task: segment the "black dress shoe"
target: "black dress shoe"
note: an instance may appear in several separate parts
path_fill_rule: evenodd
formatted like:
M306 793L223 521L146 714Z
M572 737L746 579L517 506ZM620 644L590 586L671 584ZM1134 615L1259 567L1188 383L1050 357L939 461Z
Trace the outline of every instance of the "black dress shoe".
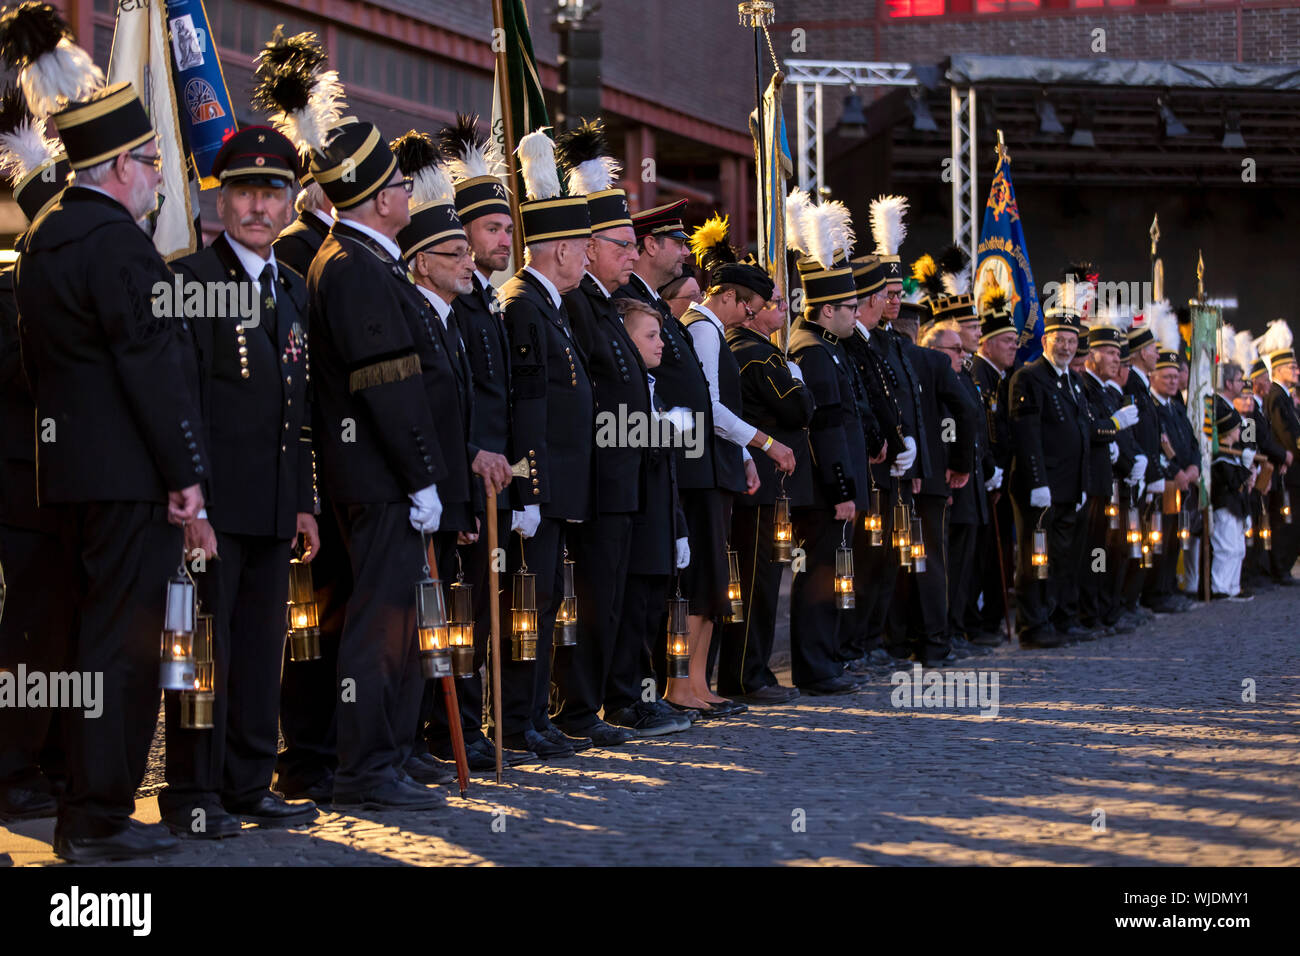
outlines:
M699 709L683 706L665 698L660 702L677 714L687 717L692 723L700 719L701 715Z
M223 802L226 811L245 821L264 827L287 827L300 826L314 820L318 815L318 808L312 800L289 800L274 791L269 791L254 799L242 802Z
M1287 574L1283 576L1273 578L1273 583L1278 586L1285 587L1292 587L1300 584L1296 579Z
M776 684L762 687L745 694L734 695L734 699L750 705L775 705L787 703L799 697L799 690Z
M942 656L934 655L927 655L922 663L924 667L939 668L953 665L957 663L961 660L954 651L950 651Z
M494 772L496 765L495 747L491 741L485 738L479 738L469 745L466 750L469 768L473 772ZM515 766L537 761L537 757L533 752L512 750L502 747L502 766Z
M876 647L867 656L868 660L876 667L893 667L895 664L895 659L888 651L880 647Z
M503 736L503 746L515 750L526 750L543 759L563 758L572 756L577 752L567 744L554 742L541 734L533 728L529 728L519 734L511 734Z
M811 684L799 687L801 693L813 696L825 696L851 693L859 687L855 682L843 676L836 676Z
M355 809L378 811L397 810L422 810L435 809L444 805L444 798L435 791L394 778L385 783L367 790L351 792L337 792L332 801L335 808L345 811Z
M68 838L56 831L53 841L53 851L61 858L73 863L140 858L174 850L180 845L178 839L168 833L166 827L159 825L147 825L135 823L110 836L98 837Z
M16 821L52 817L56 815L58 806L57 801L52 795L39 790L22 787L10 787L0 791L0 821Z
M591 723L581 727L572 727L562 728L561 732L571 739L579 739L590 738L595 747L607 747L620 746L635 738L637 734L632 730L621 726L615 726L603 720L597 719Z
M282 794L286 799L309 800L319 805L326 805L332 801L334 786L334 773L331 771L309 783L287 782L277 778L275 785L276 790Z
M242 827L239 819L220 807L205 806L199 808L181 808L175 809L162 816L161 822L171 833L183 839L202 840L217 840L237 836L242 832ZM201 815L195 815L195 809L201 809L205 812Z
M1005 642L1004 635L1000 632L980 631L968 631L967 636L968 641L974 646L994 648L999 646Z
M1121 616L1120 618L1108 624L1107 627L1111 634L1123 634L1132 633L1136 628L1137 624L1125 616Z
M565 733L548 718L536 728L540 734L554 743L567 745L576 753L591 748L594 743L590 737L572 737Z
M456 780L457 776L454 763L449 765L433 758L421 759L414 755L405 762L402 768L404 772L417 782L421 784L440 785L448 784Z
M1058 648L1064 646L1070 641L1066 635L1061 634L1049 625L1045 626L1019 634L1019 644L1022 649Z
M747 712L749 708L744 704L729 699L703 708L699 708L700 720L724 718L738 716Z
M657 702L649 702L637 701L635 704L606 713L605 718L607 722L617 727L625 729L637 737L648 737L659 736L689 730L693 721L688 717L673 710L671 706L656 706Z

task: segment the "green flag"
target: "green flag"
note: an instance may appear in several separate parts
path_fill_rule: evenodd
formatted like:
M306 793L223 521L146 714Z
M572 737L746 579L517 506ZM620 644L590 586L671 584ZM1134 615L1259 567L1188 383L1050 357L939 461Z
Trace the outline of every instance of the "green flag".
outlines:
M493 40L494 51L504 51L505 77L500 76L502 59L498 57L494 91L492 131L503 156L510 156L513 150L525 135L549 124L542 86L533 49L527 14L523 0L500 0L494 7L501 12ZM503 91L509 106L511 129L507 132L504 118L506 114L502 101ZM514 185L521 188L521 180Z

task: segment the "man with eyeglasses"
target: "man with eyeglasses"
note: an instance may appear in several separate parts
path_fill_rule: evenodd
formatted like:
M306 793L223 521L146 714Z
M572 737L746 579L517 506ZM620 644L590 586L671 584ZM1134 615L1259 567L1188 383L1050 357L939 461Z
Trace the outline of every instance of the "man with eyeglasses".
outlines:
M447 586L457 578L459 545L472 545L483 530L485 503L479 492L478 480L497 493L506 490L513 478L505 455L478 447L471 436L474 412L472 376L454 312L456 298L472 291L473 261L467 237L455 209L454 188L430 136L412 130L390 144L403 175L416 181L409 223L396 236L423 307L406 313L416 322L410 330L420 355L422 383L448 471L437 487L443 509L438 529L430 538L437 565L436 576ZM454 752L442 681L429 679L424 685L414 749L404 768L411 777L422 783L447 783L453 778L450 765L440 763L430 754ZM481 696L471 691L463 702L457 697L466 749L482 736ZM479 678L475 675L457 682L457 689Z
M562 296L575 339L585 357L598 415L595 449L596 476L593 517L570 535L570 557L574 560L578 615L577 646L555 658L554 678L560 697L554 724L571 737L592 739L597 746L618 746L638 736L654 736L689 729L691 723L658 700L644 702L640 685L641 640L619 628L631 554L633 515L643 508L645 443L631 441L636 421L651 424L651 397L643 363L612 302L611 293L627 283L639 254L625 191L612 187L617 167L610 162L600 121L594 121L556 137L560 168L566 176L570 195L586 197L592 232L586 244L587 268L578 287Z
M81 566L68 599L79 618L66 666L73 672L103 674L102 714L64 711L68 785L60 797L53 844L56 855L73 862L143 857L175 847L177 841L161 826L131 821L158 715L158 638L163 626L165 587L182 556L182 527L196 518L205 501L202 486L212 475L197 391L197 373L187 320L152 300L155 287L173 285L168 267L138 224L156 205L160 179L157 141L144 107L131 84L123 82L71 103L49 117L53 132L60 133L74 175L72 183L19 240L15 284L22 362L34 396L37 420L58 428L36 445L39 505L57 519L64 541Z

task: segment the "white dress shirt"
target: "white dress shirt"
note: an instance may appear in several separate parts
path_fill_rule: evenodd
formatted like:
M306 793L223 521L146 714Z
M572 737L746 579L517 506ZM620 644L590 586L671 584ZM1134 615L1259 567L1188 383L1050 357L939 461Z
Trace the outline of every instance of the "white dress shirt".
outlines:
M713 413L715 434L735 443L745 451L745 457L749 458L747 447L757 432L757 428L739 418L721 402L718 381L719 358L725 330L720 320L704 305L696 303L691 307L705 317L716 332L704 329L702 323L694 322L687 326L708 382Z
M268 264L272 270L273 281L278 278L278 268L272 248L268 258L264 259L248 247L233 239L228 232L223 232L224 236L249 277L258 289L259 293L266 291L261 288L260 275ZM275 293L273 288L269 294L275 299Z
M443 325L445 330L448 325L448 319L452 309L451 304L443 300L436 292L421 285L417 284L417 287L421 293L433 307Z

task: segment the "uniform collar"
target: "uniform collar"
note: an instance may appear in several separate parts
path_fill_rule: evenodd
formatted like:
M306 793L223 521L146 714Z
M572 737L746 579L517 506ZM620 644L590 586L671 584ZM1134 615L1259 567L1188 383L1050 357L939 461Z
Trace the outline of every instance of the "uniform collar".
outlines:
M327 228L331 227L335 221L335 217L331 214L327 214L317 209L307 211L313 216L325 224Z
M1053 360L1044 355L1044 358L1048 365L1054 372L1057 378L1058 377L1068 376L1069 369L1067 363L1067 366L1063 368L1056 366Z
M350 218L341 217L338 221L378 242L385 251L389 252L393 259L399 263L403 262L400 249L394 240L372 228Z
M863 326L861 322L855 322L856 328L865 341L870 341L870 331Z
M1149 389L1150 384L1150 380L1147 374L1140 369L1134 364L1131 368L1131 374L1137 374L1139 377L1143 385Z
M558 289L553 282L536 269L529 265L525 265L522 270L533 276L543 287L546 291L553 305L557 309L561 308L562 299Z
M701 303L693 302L690 306L690 311L695 311L702 315L712 323L721 332L725 332L725 328L723 324L713 312Z
M451 312L451 305L444 300L436 292L421 285L417 284L417 287L426 300L431 304L445 327L447 326L448 318Z
M223 232L223 236L250 279L259 280L264 268L269 265L272 270L273 281L278 279L278 269L273 248L270 252L269 258L264 259L248 247L233 239L228 232Z
M1150 393L1154 401L1161 406L1169 406L1171 399L1160 395L1153 390Z
M656 290L651 287L641 276L633 272L630 279L636 282L651 296L652 301L658 301L661 297Z
M977 351L975 355L981 359L993 369L998 376L999 379L1004 378L1007 374L1005 370L1001 369L986 356Z
M611 300L611 295L600 280L587 270L584 276L589 277L606 301Z
M1100 385L1104 387L1106 383L1089 368L1085 367L1085 373L1090 376Z

